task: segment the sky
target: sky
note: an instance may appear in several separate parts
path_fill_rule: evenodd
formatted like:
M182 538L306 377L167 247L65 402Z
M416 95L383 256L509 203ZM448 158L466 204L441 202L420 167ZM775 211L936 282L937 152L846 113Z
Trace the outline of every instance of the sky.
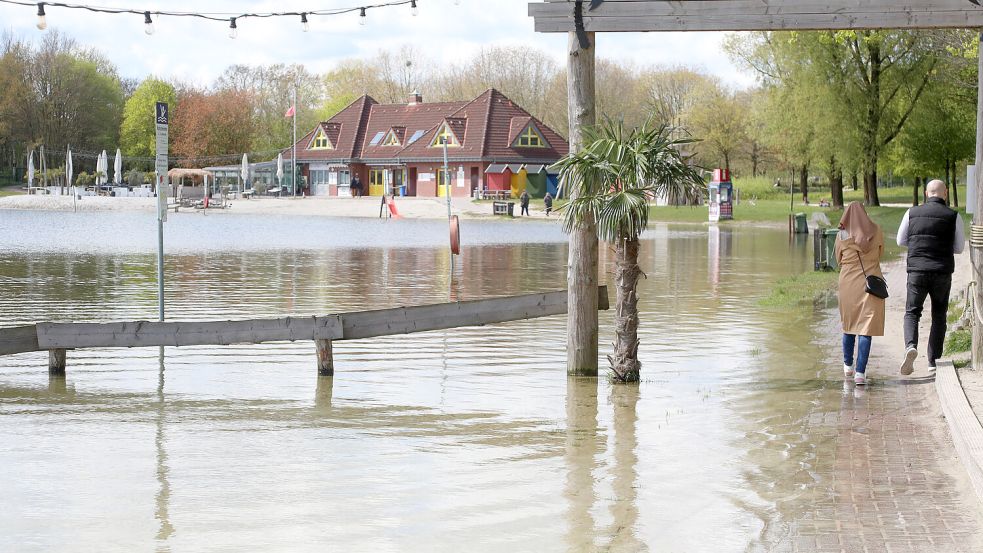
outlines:
M358 13L336 16L310 17L310 32L303 33L299 18L289 17L238 20L238 38L228 38L228 23L176 17L154 18L155 34L146 36L142 16L101 14L47 5L48 29L59 29L85 46L98 49L117 65L122 76L141 80L150 74L207 86L231 64L301 63L314 72L327 72L343 59L355 57L371 58L380 50L412 45L439 65L463 62L484 46L527 46L552 54L560 64L565 64L566 34L534 33L532 18L527 15L527 0L417 0L420 15L412 17L408 5L368 9L365 27L358 24ZM627 60L638 66L691 66L716 75L733 88L745 88L754 84L754 76L737 68L720 47L726 33L609 33L597 35L597 57ZM358 0L197 0L73 0L77 4L145 10L195 11L223 14L359 7ZM38 40L44 33L36 28L36 7L0 4L0 30L12 32L16 37Z

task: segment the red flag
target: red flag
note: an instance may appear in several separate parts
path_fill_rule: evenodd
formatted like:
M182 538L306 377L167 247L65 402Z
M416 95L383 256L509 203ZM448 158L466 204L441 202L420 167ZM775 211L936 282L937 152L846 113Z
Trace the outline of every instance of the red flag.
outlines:
M295 106L291 106L285 113L285 117L291 117L295 115Z

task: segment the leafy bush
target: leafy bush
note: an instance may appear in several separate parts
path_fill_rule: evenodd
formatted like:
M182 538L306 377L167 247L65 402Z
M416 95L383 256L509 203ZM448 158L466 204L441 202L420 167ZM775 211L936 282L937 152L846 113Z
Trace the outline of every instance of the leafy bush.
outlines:
M95 175L89 174L83 171L78 174L75 182L77 186L83 187L90 186L94 185L95 181Z

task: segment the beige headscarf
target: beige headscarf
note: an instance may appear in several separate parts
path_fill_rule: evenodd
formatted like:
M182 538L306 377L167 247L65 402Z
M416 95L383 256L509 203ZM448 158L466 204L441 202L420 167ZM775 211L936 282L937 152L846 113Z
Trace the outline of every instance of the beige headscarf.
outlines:
M844 230L853 238L855 242L862 251L866 252L870 250L873 244L874 239L879 231L879 226L869 218L862 203L854 201L847 206L839 223L839 229Z

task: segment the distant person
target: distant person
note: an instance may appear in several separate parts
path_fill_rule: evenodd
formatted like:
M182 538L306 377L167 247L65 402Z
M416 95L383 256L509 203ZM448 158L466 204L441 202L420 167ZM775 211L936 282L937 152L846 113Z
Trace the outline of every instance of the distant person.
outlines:
M838 282L839 308L842 326L843 368L845 378L853 377L856 385L866 385L866 370L873 336L884 335L885 300L866 292L866 275L882 276L880 261L884 246L883 234L879 226L871 220L860 202L852 202L847 207L840 221L834 249L836 259L841 269Z
M553 203L553 197L548 191L544 197L544 203L546 215L548 217L552 209Z
M353 177L350 185L352 196L357 198L361 196L361 182L357 175Z
M925 186L926 201L923 205L910 208L903 217L897 235L897 245L908 247L907 262L907 294L904 321L904 331L906 350L900 369L901 374L908 375L913 372L914 361L917 357L918 327L926 296L931 298L931 326L927 349L928 364L931 369L935 368L937 360L942 354L946 329L946 320L951 284L951 276L954 270L954 255L963 252L965 239L962 219L958 213L947 206L947 186L940 180L933 180Z
M781 181L780 177L778 178L776 178L776 180L773 186L775 187L773 188L780 188L781 186Z
M528 191L524 190L520 196L520 204L521 210L520 215L529 215L529 205L530 197Z

